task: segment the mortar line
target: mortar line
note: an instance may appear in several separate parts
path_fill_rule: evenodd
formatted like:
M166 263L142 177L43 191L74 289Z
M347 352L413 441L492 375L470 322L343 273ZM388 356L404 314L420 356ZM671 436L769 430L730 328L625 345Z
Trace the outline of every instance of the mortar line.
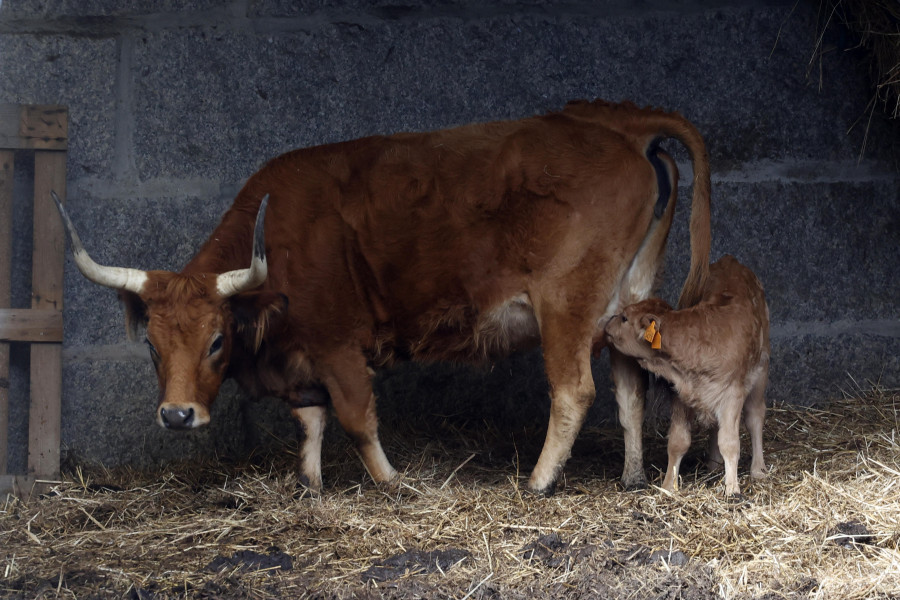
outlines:
M539 4L525 3L470 5L463 7L441 7L377 6L362 10L325 8L298 15L249 16L249 1L236 0L232 4L194 12L166 12L119 16L97 15L67 15L55 18L25 17L0 21L0 33L39 34L49 33L85 37L113 37L135 30L155 32L188 27L226 27L236 30L252 29L258 33L284 33L319 30L325 27L344 24L367 26L383 23L412 22L449 19L472 22L515 16L531 16L553 21L588 18L625 18L637 16L677 14L702 14L717 10L741 10L791 6L794 0L720 0L716 2L688 0L675 7L664 0L645 2L636 8L626 1L611 5L582 0L556 4L550 9Z
M741 164L738 168L714 171L711 176L712 183L771 183L832 184L836 183L859 184L900 181L900 174L887 163L883 161L871 160L859 162L855 159L823 161L809 160L782 160L759 159ZM690 186L693 170L690 162L677 162L679 173L679 187Z
M116 155L113 181L94 177L82 177L70 183L72 195L86 194L99 199L116 199L136 196L146 198L175 198L194 195L199 196L217 195L241 187L242 182L223 182L216 179L200 177L184 178L157 178L139 181L135 176L136 171L133 148L134 123L131 111L127 111L122 115L117 115ZM778 163L777 167L770 161L764 160L747 163L740 169L712 174L712 184L753 184L776 183L808 185L813 184L863 184L900 182L900 174L891 172L886 164L879 162L863 163L859 168L851 167L857 161L810 161ZM679 188L685 188L690 185L692 171L690 163L678 164L679 174ZM133 99L133 89L119 93L118 104L132 103Z
M117 38L117 44L119 56L116 78L115 137L115 155L113 160L112 171L114 179L118 182L133 182L135 178L136 167L134 149L134 85L131 73L134 59L134 37L128 33L124 33Z

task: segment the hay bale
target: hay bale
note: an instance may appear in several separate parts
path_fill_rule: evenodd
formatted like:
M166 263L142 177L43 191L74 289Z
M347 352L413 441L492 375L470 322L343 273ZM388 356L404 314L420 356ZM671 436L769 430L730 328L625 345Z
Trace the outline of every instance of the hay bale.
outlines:
M820 5L820 20L824 23L823 29L835 23L843 24L857 39L859 47L863 49L868 57L868 70L876 91L869 107L873 110L879 103L887 115L894 119L900 118L900 4L895 0L824 0ZM821 35L816 50L821 53Z

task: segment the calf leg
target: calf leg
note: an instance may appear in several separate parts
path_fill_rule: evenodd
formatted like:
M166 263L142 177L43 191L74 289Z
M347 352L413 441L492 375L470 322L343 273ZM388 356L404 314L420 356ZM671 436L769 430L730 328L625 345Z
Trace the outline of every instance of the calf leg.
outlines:
M291 413L298 421L303 430L304 436L299 455L299 467L301 482L314 492L320 492L322 487L321 466L321 451L323 436L327 418L327 410L325 406L310 406L291 409Z
M329 356L321 361L322 379L328 389L336 415L343 428L354 441L363 462L370 476L377 482L387 482L396 478L397 472L386 458L378 437L377 428L376 402L365 360L361 353L348 349Z
M595 391L590 365L591 336L593 332L579 323L570 323L563 315L551 314L541 318L541 331L545 368L551 389L551 409L546 439L538 461L529 480L529 489L540 494L552 494L559 474L571 451L572 446L581 428L588 409L594 401ZM583 335L578 335L578 329L585 329Z
M647 487L647 483L643 469L642 438L645 385L642 371L634 359L622 354L610 347L610 359L612 379L614 383L619 419L624 431L625 455L622 482L626 489L639 489Z
M763 427L766 409L764 392L766 385L767 378L765 372L754 384L745 402L744 409L744 420L750 434L752 451L751 474L752 479L760 479L766 477L767 471L763 456L762 439Z
M713 472L720 470L724 464L724 460L718 446L717 431L713 431L709 437L707 449L707 457L706 464L708 471Z
M737 469L740 451L739 429L743 398L734 394L728 394L722 401L723 405L717 416L718 424L718 432L717 437L718 445L724 461L725 471L725 492L727 496L734 496L740 493L737 475Z
M691 431L693 412L679 397L675 396L672 401L672 412L670 426L668 434L668 465L662 488L669 491L677 491L680 462L690 447L691 441Z

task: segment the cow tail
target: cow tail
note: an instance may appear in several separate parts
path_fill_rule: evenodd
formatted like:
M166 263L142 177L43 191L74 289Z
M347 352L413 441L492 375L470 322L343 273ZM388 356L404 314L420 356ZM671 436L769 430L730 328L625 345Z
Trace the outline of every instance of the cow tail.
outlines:
M710 209L711 188L709 158L702 136L692 123L677 113L660 113L653 114L655 136L660 134L679 140L688 150L693 165L692 200L690 226L691 257L689 273L681 291L678 303L679 309L699 303L708 278L711 242Z

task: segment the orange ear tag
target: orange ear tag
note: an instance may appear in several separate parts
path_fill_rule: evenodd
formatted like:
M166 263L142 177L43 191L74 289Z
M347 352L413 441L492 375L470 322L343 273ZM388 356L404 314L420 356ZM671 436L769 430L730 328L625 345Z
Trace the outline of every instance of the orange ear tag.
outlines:
M661 334L657 329L655 321L651 321L651 323L646 329L644 333L644 338L647 342L651 342L651 348L656 349L661 349Z
M656 323L655 321L651 321L650 325L646 329L644 333L644 339L648 342L652 342L657 334Z

